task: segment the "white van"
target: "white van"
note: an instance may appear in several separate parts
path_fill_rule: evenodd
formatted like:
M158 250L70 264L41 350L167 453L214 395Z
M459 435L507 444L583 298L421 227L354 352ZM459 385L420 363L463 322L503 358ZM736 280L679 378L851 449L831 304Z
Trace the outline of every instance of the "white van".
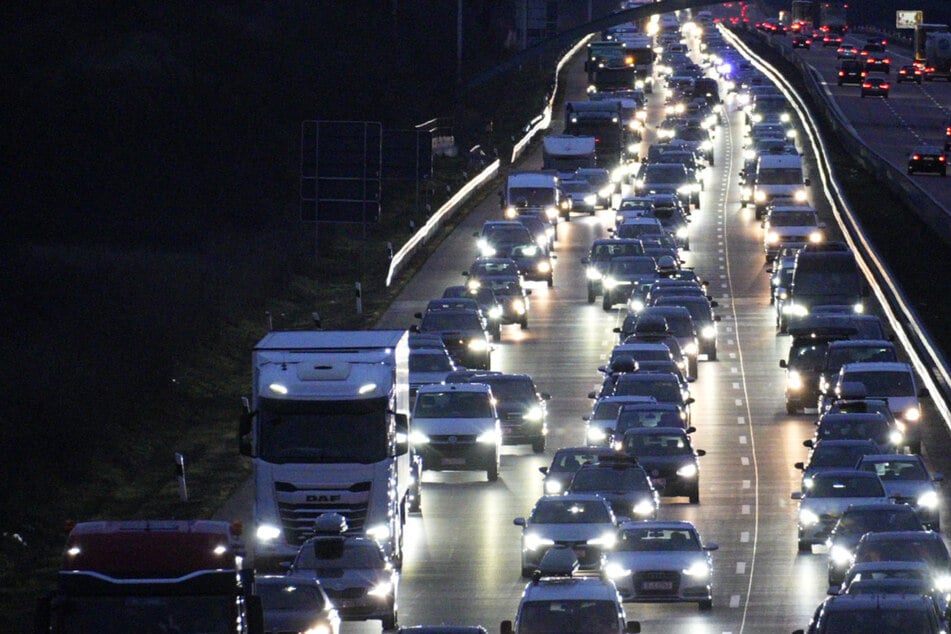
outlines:
M753 188L753 201L755 205L755 214L757 219L761 219L765 213L766 207L773 198L782 197L792 197L796 203L804 203L808 200L806 187L810 184L809 179L803 178L802 158L797 155L761 155L757 162L755 181Z

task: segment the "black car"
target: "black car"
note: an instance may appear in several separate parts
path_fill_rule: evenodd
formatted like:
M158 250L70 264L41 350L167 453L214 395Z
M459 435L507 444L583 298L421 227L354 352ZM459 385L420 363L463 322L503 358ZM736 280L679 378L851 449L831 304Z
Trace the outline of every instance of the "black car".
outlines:
M870 78L866 77L861 84L861 97L863 98L867 96L880 96L887 99L889 95L890 85L886 80L876 77Z
M657 275L655 258L648 256L626 256L612 259L602 279L602 285L603 291L602 306L605 311L610 310L615 304L626 302L641 285L648 286Z
M616 451L610 447L579 446L563 448L557 450L549 467L539 467L539 471L545 476L543 487L545 495L562 494L577 470L585 463L595 463L603 457L616 455Z
M634 457L622 454L616 454L612 456L603 456L596 462L582 465L575 473L566 489L566 494L580 493L597 494L606 500L617 517L627 517L635 519L656 519L657 510L660 505L659 496L645 470Z
M596 297L602 293L602 280L609 267L611 260L618 257L643 255L643 245L639 239L627 239L605 238L595 240L587 257L581 259L581 263L587 265L586 273L587 283L587 303L594 303Z
M681 427L650 428L630 429L625 433L622 445L624 453L635 456L650 477L655 486L661 489L661 493L664 497L679 496L687 496L691 504L699 503L699 458L705 455L705 450L694 450L686 430Z
M535 238L526 226L516 220L486 221L481 231L473 235L478 238L478 246L480 254L484 257L508 257L512 248L519 245L535 243Z
M477 302L488 322L490 332L495 341L501 341L501 323L503 308L495 294L490 288L481 286L474 288L462 285L448 287L444 290L443 298L472 298Z
M935 146L927 146L924 145L915 147L908 158L907 167L907 172L909 175L919 173L936 173L943 177L947 175L947 161L945 152L941 147Z
M414 326L415 331L423 333L439 333L449 353L455 362L465 367L486 369L490 369L492 347L490 343L490 336L480 314L474 311L449 309L432 311L422 314L419 326Z
M904 65L899 68L897 76L897 83L910 82L921 84L923 75L921 69L913 65Z
M847 570L851 566L854 551L862 536L868 533L891 531L924 531L925 529L914 509L906 504L882 503L851 505L840 517L833 528L828 541L829 546L828 579L829 587L843 583Z
M549 254L546 249L534 243L527 243L513 246L509 251L509 257L518 263L520 272L524 279L531 281L544 281L550 289L553 285L553 260L556 256Z

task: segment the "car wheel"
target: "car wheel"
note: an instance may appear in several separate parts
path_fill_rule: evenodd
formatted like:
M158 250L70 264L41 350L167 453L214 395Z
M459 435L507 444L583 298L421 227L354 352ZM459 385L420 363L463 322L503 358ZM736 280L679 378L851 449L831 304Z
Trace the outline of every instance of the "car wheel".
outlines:
M382 623L382 630L395 630L397 627L397 612L395 609L391 614L386 616L381 619Z
M698 369L699 363L697 357L688 358L688 375L692 378L696 379L698 376Z
M799 539L797 546L797 551L800 553L812 553L812 545Z
M712 610L713 604L712 599L707 599L699 601L699 609L702 611L707 611Z
M524 316L520 321L520 326L521 330L527 330L528 328L528 321L527 316Z
M494 342L500 342L502 337L501 330L501 326L498 326L493 332L492 337Z
M913 454L921 454L921 440L913 440L908 445L909 451Z
M708 354L708 361L717 361L717 351L715 348L709 353Z
M689 251L690 249L690 244L688 239L684 244L684 250Z
M548 289L553 287L553 276L549 275L546 281Z
M786 410L787 414L792 415L798 414L799 413L799 409L792 404L787 402L786 405Z
M535 440L531 443L533 453L538 454L544 453L546 446L546 437L542 437Z
M602 301L602 307L604 311L609 311L613 308L613 304L608 294L604 294Z
M494 482L498 480L499 474L499 464L497 459L493 459L492 463L487 467L486 472L487 480L490 482Z
M587 303L592 304L594 303L596 298L596 294L592 286L589 283L587 290Z

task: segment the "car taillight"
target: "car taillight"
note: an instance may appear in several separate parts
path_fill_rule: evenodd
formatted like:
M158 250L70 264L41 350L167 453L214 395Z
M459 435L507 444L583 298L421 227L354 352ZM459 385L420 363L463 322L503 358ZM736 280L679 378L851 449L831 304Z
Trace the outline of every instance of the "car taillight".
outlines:
M882 63L886 64L890 64L890 59L888 58L884 58L886 59L882 60Z
M886 83L880 85L881 88L886 90L890 88L890 85Z
M939 155L939 159L938 157L939 162L945 162L946 160L946 156L944 155Z
M870 88L871 86L871 84L869 83L863 83L862 86L864 88Z
M947 136L951 137L951 126L950 126L946 128L946 136Z
M839 76L844 76L845 74L845 72L843 71L839 71Z
M915 154L915 155L912 156L912 160L920 160L920 155Z
M866 77L868 73L866 71L862 71L861 73L861 77Z

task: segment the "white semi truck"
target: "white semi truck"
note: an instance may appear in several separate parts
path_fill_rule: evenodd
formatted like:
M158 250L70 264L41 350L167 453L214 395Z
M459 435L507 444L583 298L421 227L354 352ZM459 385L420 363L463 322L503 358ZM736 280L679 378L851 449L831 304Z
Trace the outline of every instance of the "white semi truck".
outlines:
M314 521L324 513L338 513L347 518L348 534L373 537L396 563L401 563L403 535L406 513L419 510L419 462L409 451L409 348L406 330L368 330L364 331L276 331L267 334L252 350L252 397L239 424L240 453L252 458L254 470L254 552L256 569L275 569L295 556L300 545L314 534Z

